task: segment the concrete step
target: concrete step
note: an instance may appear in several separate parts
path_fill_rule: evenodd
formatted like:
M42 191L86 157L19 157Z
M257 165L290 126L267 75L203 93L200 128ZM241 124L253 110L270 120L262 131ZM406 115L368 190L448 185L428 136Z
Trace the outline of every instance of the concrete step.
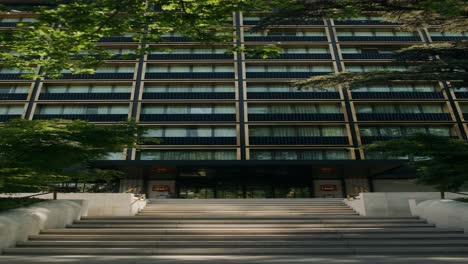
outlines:
M351 248L343 247L321 248L312 248L308 247L300 248L214 248L139 248L64 248L25 248L27 247L5 249L3 254L12 255L108 255L119 256L126 255L130 256L139 255L233 255L332 255L379 254L400 254L423 255L450 255L455 254L468 255L468 251L466 247L462 246L452 246L446 247L442 246L440 247L355 247Z
M468 246L468 240L439 240L435 239L429 240L404 240L400 239L396 240L343 240L325 240L303 241L290 241L286 240L272 241L254 241L250 240L242 241L155 241L33 241L19 242L16 247L66 247L93 248L97 247L102 248L130 248L134 247L143 248L170 248L175 247L182 248L201 247L205 248L242 247L262 248L265 247L382 247L386 246L391 247L417 247L424 246L437 247L441 245L448 246Z
M133 235L147 235L190 234L200 234L202 235L217 234L289 234L293 235L302 234L324 234L335 233L339 234L344 233L405 233L458 233L464 231L460 229L430 228L420 227L422 228L374 228L358 227L356 228L298 228L294 229L284 228L210 228L178 228L174 229L164 228L159 229L153 228L140 229L108 228L95 229L85 228L61 229L48 229L41 231L41 234L61 234L65 235L74 234L79 234L102 235L106 234Z
M182 241L272 241L304 241L327 240L368 240L372 241L381 240L429 240L433 239L448 240L468 240L468 235L462 232L446 233L433 233L345 233L339 234L335 233L315 234L298 234L293 236L286 234L255 234L251 235L231 234L203 234L179 235L175 234L167 235L157 235L147 234L143 235L139 234L135 235L129 234L48 234L33 235L28 238L32 241Z
M99 224L73 224L65 226L68 228L113 228L152 229L163 229L168 228L172 229L179 228L187 228L192 229L201 228L205 229L210 228L220 228L224 229L237 228L247 229L245 228L258 229L265 228L269 229L278 228L360 228L364 227L369 228L379 228L394 227L409 228L434 227L434 224L422 223L350 223L331 223L323 224L325 223L313 224L297 224L293 223L288 224L284 223L270 224L145 224L140 223L136 224L113 224L101 223Z
M195 220L242 220L246 221L263 220L272 220L276 221L291 220L360 220L397 220L420 219L416 216L402 217L375 217L359 216L358 214L348 215L338 215L334 214L330 215L321 215L317 214L313 215L294 215L272 216L257 216L253 217L239 216L231 216L227 217L223 216L195 216L191 217L183 216L166 216L163 214L157 214L159 215L143 216L111 216L113 217L105 216L85 216L80 219L85 220L134 220L138 221L145 220L163 220L167 221L190 220L190 221Z
M247 217L276 217L283 216L287 217L296 216L310 216L308 217L334 216L338 214L341 216L346 215L354 215L359 216L358 214L352 211L346 212L320 212L316 213L308 212L273 212L255 211L250 212L195 212L191 213L175 212L141 212L135 216L137 217L144 216L158 216L162 218L173 217L177 216L185 218L188 217L200 217L202 216L206 218L221 217L230 217L234 216Z
M409 223L428 223L424 220L420 219L344 219L281 219L277 220L271 219L260 219L246 220L242 219L226 220L207 220L161 220L157 219L155 220L139 219L125 220L116 219L118 220L104 219L86 219L82 220L77 220L73 223L82 225L93 224L320 224L343 223L373 224L386 223L398 223L402 224Z

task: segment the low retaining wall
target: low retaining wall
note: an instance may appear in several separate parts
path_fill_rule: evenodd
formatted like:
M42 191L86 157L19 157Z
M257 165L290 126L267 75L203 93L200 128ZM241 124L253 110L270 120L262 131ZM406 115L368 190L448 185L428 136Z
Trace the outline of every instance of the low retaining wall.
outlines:
M58 193L57 199L62 200L84 200L88 201L88 216L133 216L146 206L146 200L140 200L130 193ZM21 197L31 195L34 193L16 193L14 194L1 194L0 197ZM43 199L53 199L53 194L45 194L37 197Z
M410 204L411 211L414 216L418 216L424 219L440 228L457 228L464 229L465 233L468 233L468 203L464 203L451 200L430 200L418 203L414 200L410 200L409 204Z
M396 192L380 193L376 192L374 193L361 193L357 199L351 201L346 199L345 203L361 215L366 216L411 216L411 211L408 200L413 200L417 203L428 200L440 199L440 192ZM446 193L446 199L452 199L464 196L462 195L450 193Z
M46 201L26 207L7 211L0 214L0 254L3 249L14 246L18 241L26 241L30 235L38 235L41 229L63 228L67 225L73 223L73 221L78 220L81 216L86 215L88 201L79 200L56 200L54 201Z

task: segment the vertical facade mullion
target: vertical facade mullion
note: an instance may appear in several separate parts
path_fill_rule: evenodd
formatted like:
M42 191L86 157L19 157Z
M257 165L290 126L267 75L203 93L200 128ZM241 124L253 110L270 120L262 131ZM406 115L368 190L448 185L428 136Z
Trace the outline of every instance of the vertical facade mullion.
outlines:
M243 71L244 73L243 65L242 52L238 50L237 55L237 67L238 99L238 106L239 130L240 136L239 134L240 144L240 160L246 160L246 140L245 117L245 105L244 90ZM240 12L236 12L235 15L236 44L237 48L242 46L242 37L241 16Z
M343 90L342 92L345 105L345 109L347 114L351 134L352 142L351 142L354 149L355 158L360 161L361 157L359 149L357 134L355 123L348 91L346 88L342 88ZM340 57L340 53L338 49L334 28L330 19L326 19L326 27L328 28L330 39L332 46L332 51L334 54L336 64L338 72L344 72L341 61Z

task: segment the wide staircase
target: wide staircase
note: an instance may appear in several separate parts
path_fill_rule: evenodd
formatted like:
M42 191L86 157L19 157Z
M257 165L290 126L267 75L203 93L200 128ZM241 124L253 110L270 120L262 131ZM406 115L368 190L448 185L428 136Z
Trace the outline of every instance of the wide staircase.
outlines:
M133 217L84 217L63 229L54 229L44 230L38 235L30 236L29 241L18 243L17 247L5 250L4 255L102 255L121 256L174 255L178 256L189 255L255 255L334 255L432 255L436 256L459 255L468 255L468 238L462 230L437 228L416 217L364 217L357 214L339 199L257 199L253 200L157 200L150 204L140 213Z

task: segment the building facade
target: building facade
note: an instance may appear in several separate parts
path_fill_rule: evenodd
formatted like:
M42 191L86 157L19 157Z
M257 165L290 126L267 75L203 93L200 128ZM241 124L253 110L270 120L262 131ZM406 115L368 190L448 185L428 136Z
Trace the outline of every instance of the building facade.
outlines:
M306 22L300 25L279 25L260 33L248 31L260 19L259 14L234 14L233 21L236 37L231 46L206 46L173 33L164 37L165 43L148 44L155 47L170 47L171 51L156 51L137 59L129 59L124 56L141 45L128 36L109 36L98 43L117 54L93 75L74 75L65 73L61 79L38 79L33 81L21 78L21 72L15 69L0 68L0 122L19 117L31 120L60 118L88 120L103 125L134 118L147 128L147 136L160 141L149 141L138 150L130 149L109 155L108 160L95 162L98 167L119 169L127 172L119 190L137 189L153 197L167 196L183 198L234 198L343 197L363 191L412 191L427 188L411 184L413 173L401 168L402 160L364 152L359 147L377 140L386 140L419 132L424 132L458 138L467 139L468 89L447 90L447 83L416 82L368 85L351 91L341 88L298 90L290 87L290 81L337 72L363 72L388 68L405 70L404 66L389 65L398 49L412 45L468 38L467 34L442 33L429 28L411 32L400 31L397 24L388 23L371 16L344 21L328 19ZM253 47L272 43L282 46L283 51L278 57L267 59L248 57L244 54L226 54L226 50L233 46ZM14 15L0 14L0 30L34 19L24 14Z

